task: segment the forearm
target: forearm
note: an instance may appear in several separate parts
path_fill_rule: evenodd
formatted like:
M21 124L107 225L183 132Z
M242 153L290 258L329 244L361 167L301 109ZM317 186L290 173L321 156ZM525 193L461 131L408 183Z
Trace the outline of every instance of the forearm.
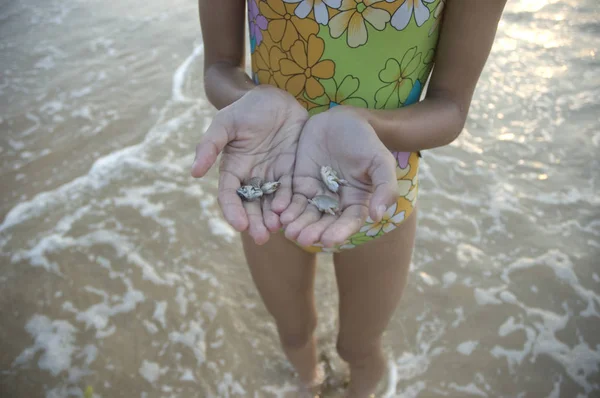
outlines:
M369 122L383 143L392 150L412 152L446 145L455 140L463 129L476 85L490 52L506 0L447 0L436 56L435 63L426 98L421 102L394 110L380 110L362 109L358 110Z
M405 107L392 110L356 109L371 125L384 145L392 151L413 152L439 147L449 144L459 135L462 130L466 116L466 110L462 109L457 103L448 98L440 96L431 96L418 103Z
M217 109L221 109L236 101L249 91L257 86L255 84L240 66L235 66L222 62L218 62L211 64L205 65L204 80L204 85L207 98Z
M245 0L199 0L199 10L201 26L204 42L204 85L207 98L216 108L221 109L236 101L254 87L254 83L246 74L243 69L245 62L245 48L244 44L245 34L244 28L245 14Z

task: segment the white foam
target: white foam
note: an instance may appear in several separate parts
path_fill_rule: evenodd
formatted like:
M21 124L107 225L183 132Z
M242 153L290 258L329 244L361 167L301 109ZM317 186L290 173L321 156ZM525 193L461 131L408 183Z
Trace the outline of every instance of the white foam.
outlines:
M455 272L449 271L443 274L443 281L444 287L447 287L453 284L457 279L457 275Z
M170 235L175 235L175 223L172 219L161 217L161 213L165 208L164 204L160 202L156 203L152 203L148 197L154 195L165 192L172 192L177 188L177 184L161 181L155 181L151 186L141 186L121 188L120 192L125 195L113 198L114 205L122 207L131 207L137 209L142 216L153 220L167 230Z
M235 380L230 372L225 372L223 375L223 379L217 383L217 390L219 394L219 397L227 398L238 395L239 396L247 396L246 392L240 383Z
M434 344L445 334L445 326L441 320L436 318L426 321L420 321L416 338L417 342L416 348L416 352L404 352L395 362L396 370L396 374L395 378L400 382L417 378L426 372L431 362L436 360L434 359L445 351L442 347L434 347ZM411 396L406 389L402 392L401 396ZM427 313L423 313L420 317L425 317Z
M270 394L274 395L274 398L284 398L288 397L290 393L298 393L298 388L287 380L283 385L279 386L264 386L260 389Z
M498 304L502 304L502 301L496 298L495 295L498 292L502 291L505 288L502 286L500 287L495 287L487 289L479 288L475 288L474 293L474 297L478 305L482 306L484 305L493 304L497 305Z
M426 387L426 383L422 380L420 380L408 385L395 396L395 398L417 398L421 397L421 393Z
M459 262L461 266L465 266L468 262L481 262L485 256L484 252L480 249L472 245L465 243L460 243L457 247L457 257Z
M157 333L159 329L158 328L154 323L147 320L143 320L143 323L147 331L151 334L155 334Z
M172 83L172 99L177 102L188 102L191 100L183 94L183 87L186 74L187 70L194 60L196 58L204 54L204 45L200 44L194 48L192 52L177 69L173 76Z
M63 320L51 320L44 315L34 314L26 324L25 329L34 339L34 345L25 349L13 362L13 366L26 364L35 358L37 353L41 352L38 362L39 368L48 371L54 376L70 369L73 355L76 350L75 341L75 335L78 330L68 322Z
M186 292L184 287L180 285L177 289L177 294L174 300L178 303L180 311L180 314L184 316L187 314L187 310L188 300L186 297L185 292Z
M217 314L217 307L213 304L212 303L207 301L202 304L202 308L203 312L207 314L210 321L214 320Z
M78 310L71 302L67 301L63 303L63 309L76 314L76 320L85 323L86 329L93 326L96 330L96 338L104 338L113 334L116 329L115 325L109 325L110 318L118 314L130 312L136 308L137 304L145 300L144 294L140 291L134 289L130 280L123 276L122 279L128 289L123 296L114 295L110 297L105 293L87 286L85 290L94 292L98 291L103 298L102 302L95 304L84 310Z
M158 380L160 376L166 373L169 367L161 368L158 363L144 360L139 370L139 374L150 383L153 384Z
M454 382L452 382L447 386L453 390L463 394L467 394L471 395L484 397L488 397L488 394L487 394L476 386L476 385L472 383L465 385L459 385Z
M196 321L190 321L187 326L187 331L183 332L175 331L169 333L169 340L173 343L181 344L189 348L193 353L197 361L198 366L202 364L206 361L206 343L205 332L200 323Z
M387 364L388 370L387 379L387 385L386 390L381 397L388 398L393 398L397 392L396 388L398 383L398 375L397 377L398 371L396 365L393 360L389 359Z
M224 334L224 329L220 328L218 328L215 333L215 336L217 340L211 343L210 346L213 349L219 348L223 346L225 342L224 338L225 332Z
M454 311L456 314L457 318L452 322L451 326L454 328L458 327L461 323L465 321L466 317L465 319L464 311L463 307L457 307L459 308L455 308Z
M438 279L431 275L424 272L419 272L419 275L424 282L429 286L433 286L439 284L439 283Z
M184 368L186 369L183 369L183 373L180 378L181 381L196 381L196 379L192 370L188 368Z
M472 353L476 348L479 343L480 342L476 341L470 340L472 341L467 341L463 342L457 346L457 350L460 354L468 356L472 354Z
M84 357L84 363L89 366L97 357L98 353L98 350L96 346L88 344L84 347L78 355L78 357Z
M554 382L552 391L549 394L547 398L560 398L560 388L562 381L562 376L558 375L560 376Z
M236 236L236 231L227 223L222 219L217 217L213 217L208 220L208 224L211 231L214 235L223 237L227 242L232 242L234 237Z
M166 329L166 322L165 315L168 303L165 301L159 301L157 302L156 303L155 310L153 314L153 319L157 320L162 325L163 329Z

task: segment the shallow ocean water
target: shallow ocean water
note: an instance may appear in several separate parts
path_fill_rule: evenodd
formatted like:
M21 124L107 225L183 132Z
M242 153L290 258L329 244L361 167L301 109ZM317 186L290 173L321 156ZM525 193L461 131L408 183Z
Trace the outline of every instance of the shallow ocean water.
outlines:
M203 96L202 77L203 49L195 1L169 2L130 0L124 2L15 0L0 4L0 184L2 191L0 206L0 395L8 397L79 397L91 385L97 397L281 397L294 395L293 373L279 348L276 331L254 287L244 261L239 238L223 220L215 199L217 183L215 170L207 180L195 181L188 175L195 144L215 113ZM477 89L464 133L450 146L425 152L421 167L419 228L408 287L385 337L391 363L386 396L419 397L600 397L600 7L595 0L514 0L507 5L492 52ZM321 256L316 287L319 310L318 344L334 368L332 384L342 384L343 374L335 354L337 291L329 258Z

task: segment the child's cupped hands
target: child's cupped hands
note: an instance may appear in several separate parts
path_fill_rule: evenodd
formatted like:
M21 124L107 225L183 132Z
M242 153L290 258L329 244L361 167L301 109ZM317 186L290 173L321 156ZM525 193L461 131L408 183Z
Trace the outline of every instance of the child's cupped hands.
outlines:
M292 176L300 133L309 116L307 112L294 97L282 90L266 85L259 85L232 104L218 111L196 148L196 158L192 166L191 175L196 178L203 177L211 169L220 153L218 201L227 222L238 231L247 231L257 244L263 244L268 241L270 233L278 231L282 227L278 215L287 208L290 203L292 195ZM265 195L258 200L250 201L243 201L236 191L251 177L257 177L264 181L279 182L279 186L273 195Z

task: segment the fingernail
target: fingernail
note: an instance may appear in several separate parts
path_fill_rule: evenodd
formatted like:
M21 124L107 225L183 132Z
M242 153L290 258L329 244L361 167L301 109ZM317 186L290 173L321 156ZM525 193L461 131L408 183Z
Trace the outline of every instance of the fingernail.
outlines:
M379 207L378 205L377 212L378 220L380 220L382 219L384 214L387 209L385 205L380 205Z

